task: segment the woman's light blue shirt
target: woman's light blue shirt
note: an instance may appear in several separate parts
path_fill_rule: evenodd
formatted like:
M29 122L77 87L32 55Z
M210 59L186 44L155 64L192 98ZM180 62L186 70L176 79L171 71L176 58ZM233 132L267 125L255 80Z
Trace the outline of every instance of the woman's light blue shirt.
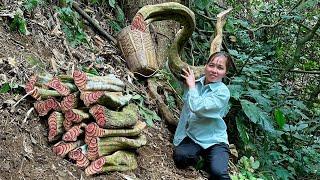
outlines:
M188 136L195 142L205 149L215 144L222 143L222 142L228 144L227 127L223 119L223 117L227 114L228 110L228 102L230 97L230 93L226 85L222 82L215 82L204 85L205 76L204 76L197 80L195 88L190 89L186 89L183 96L184 105L182 110L177 128L175 134L173 142L175 146L178 146L185 137Z

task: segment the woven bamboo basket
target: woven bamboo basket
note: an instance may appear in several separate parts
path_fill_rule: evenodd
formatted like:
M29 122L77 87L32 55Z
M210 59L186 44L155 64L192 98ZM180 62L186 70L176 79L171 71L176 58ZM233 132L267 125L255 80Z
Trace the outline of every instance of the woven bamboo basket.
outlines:
M148 76L155 72L159 67L156 60L156 55L155 50L149 30L147 30L144 32L137 30L132 30L130 25L122 29L121 31L117 36L118 43L121 50L125 58L128 68L134 73L138 73L143 75Z

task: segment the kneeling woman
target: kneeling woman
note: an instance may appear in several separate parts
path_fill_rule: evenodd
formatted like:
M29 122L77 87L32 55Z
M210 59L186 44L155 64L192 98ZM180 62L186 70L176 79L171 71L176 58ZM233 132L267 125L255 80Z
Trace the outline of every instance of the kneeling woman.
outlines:
M227 128L223 118L227 114L228 108L227 109L228 103L230 97L230 93L226 85L222 82L222 78L226 76L228 68L231 63L231 59L229 55L223 52L219 52L210 56L205 66L204 72L204 76L196 80L193 72L188 66L188 69L183 69L184 73L182 76L185 79L186 89L183 96L184 106L181 113L180 118L175 134L173 143L175 144L174 159L175 163L178 168L184 168L191 165L195 165L199 159L200 155L204 155L207 161L210 165L209 174L210 172L210 179L230 179L228 172L228 168L229 150L228 143Z

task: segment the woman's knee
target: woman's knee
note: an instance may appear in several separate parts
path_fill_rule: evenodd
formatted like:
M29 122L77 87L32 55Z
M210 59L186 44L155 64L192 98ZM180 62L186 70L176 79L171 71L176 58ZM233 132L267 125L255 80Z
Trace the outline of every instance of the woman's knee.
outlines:
M210 169L210 179L230 179L228 172L228 170L227 169L216 166L212 166Z
M188 158L188 154L184 151L178 148L179 149L175 149L173 156L174 161L177 167L183 168L185 166L187 158Z
M187 166L194 165L197 161L199 159L199 155L198 155L194 153L189 153L191 152L186 149L178 148L176 148L174 152L173 157L175 163L178 168L186 168Z

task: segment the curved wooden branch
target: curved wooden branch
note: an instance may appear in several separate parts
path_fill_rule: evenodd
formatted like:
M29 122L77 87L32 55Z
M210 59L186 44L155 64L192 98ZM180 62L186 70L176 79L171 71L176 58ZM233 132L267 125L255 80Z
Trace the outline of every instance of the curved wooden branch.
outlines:
M228 9L221 12L217 15L216 31L216 35L212 42L211 41L210 51L210 55L216 52L222 51L221 50L223 38L223 26L225 25L226 21L226 17L228 13L232 10L232 8L228 8Z
M74 1L73 0L72 6L76 11L92 25L100 34L110 41L111 41L115 44L117 44L117 40L112 36L107 33L101 26L94 22L94 20L85 12L79 7L79 4Z
M157 92L157 87L156 83L152 80L148 79L148 86L149 92L152 98L155 99L159 108L160 113L164 118L168 124L173 126L177 126L178 122L178 118L175 118L172 113L169 109L168 107L162 99L162 98Z
M195 28L195 15L190 9L185 6L178 3L173 2L164 3L153 5L148 5L141 8L137 13L133 20L132 25L135 28L143 31L146 27L146 25L150 23L155 21L166 20L174 20L180 23L184 27L179 30L169 50L169 67L173 74L179 79L183 68L188 66L188 64L181 60L180 55L183 49L183 47L186 42L192 34ZM203 67L197 67L191 66L198 78L203 71Z

